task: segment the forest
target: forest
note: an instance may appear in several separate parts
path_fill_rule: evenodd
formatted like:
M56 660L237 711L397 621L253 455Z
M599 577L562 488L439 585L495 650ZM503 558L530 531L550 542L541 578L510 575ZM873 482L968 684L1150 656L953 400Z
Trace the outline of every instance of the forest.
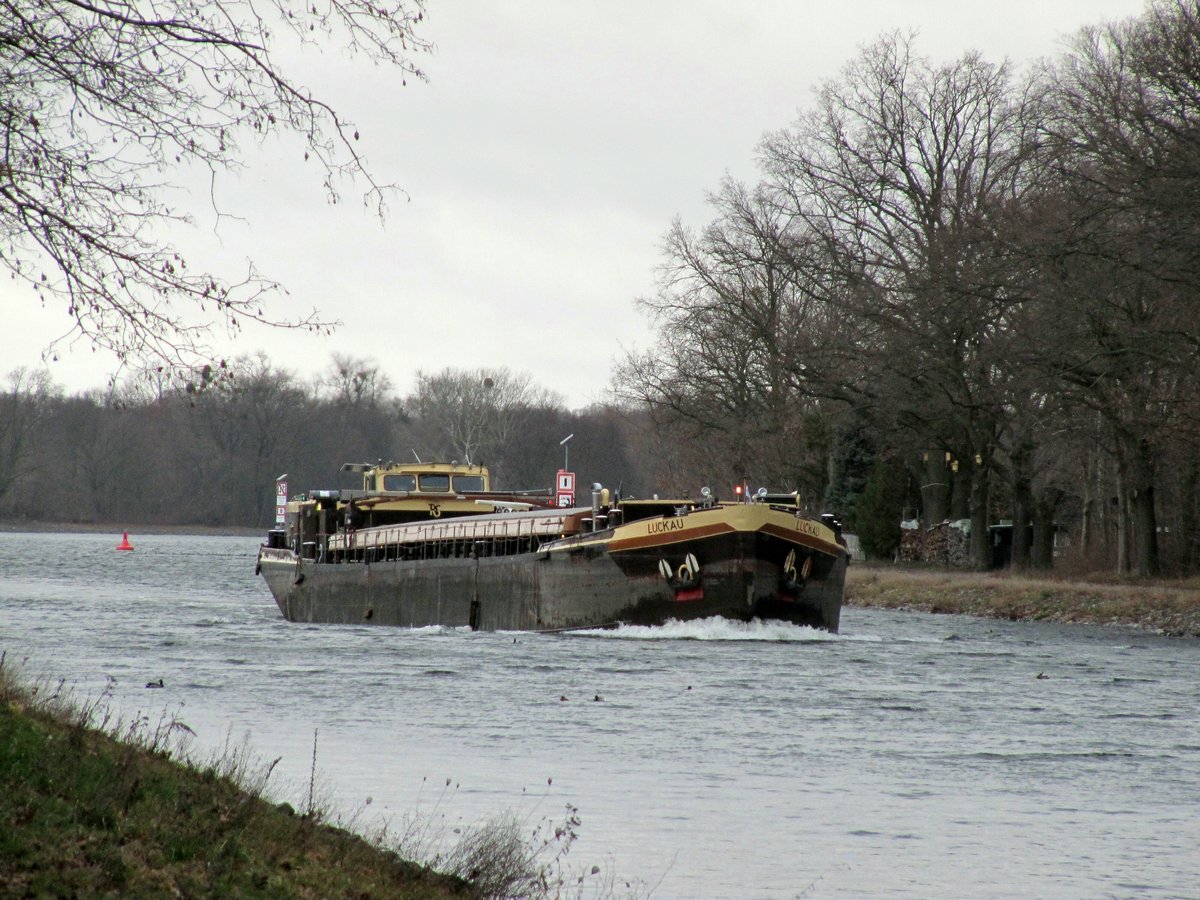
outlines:
M897 520L969 521L971 563L987 566L989 525L1011 520L1014 566L1050 566L1056 534L1094 568L1147 574L1195 572L1200 558L1197 495L1200 437L1200 9L1194 0L1159 0L1137 18L1082 29L1056 58L1018 67L970 52L944 64L920 56L913 35L890 34L863 48L789 125L767 133L758 149L760 178L751 184L728 180L711 193L712 220L699 229L677 221L664 238L661 283L643 303L660 328L660 344L623 361L616 376L617 393L683 439L675 442L701 469L755 471L836 509L876 556L895 548Z
M641 489L621 415L609 406L569 412L559 396L533 385L529 376L503 370L446 370L431 374L418 373L412 393L399 397L376 363L335 354L325 372L307 383L258 354L195 373L195 378L137 376L107 390L67 396L42 373L15 372L0 397L0 516L9 519L96 523L267 527L274 522L274 481L285 474L292 491L361 486L361 476L338 471L344 462L460 461L488 465L498 489L553 491L556 470L566 462L585 479L630 493Z
M612 361L611 404L575 411L519 371L453 369L417 374L410 392L399 394L375 362L334 353L324 374L304 380L257 355L175 375L153 367L105 390L66 397L43 372L13 371L0 394L0 515L10 519L266 526L272 515L272 481L286 471L293 489L334 485L341 462L383 459L464 459L489 465L504 489L547 487L567 456L580 477L633 493L696 491L708 484L722 497L736 481L796 492L803 508L837 514L871 557L890 560L900 548L903 523L965 522L971 567L990 566L989 526L1011 522L1013 568L1062 566L1154 576L1194 574L1200 567L1200 12L1194 0L1153 0L1140 17L1082 29L1051 59L1017 65L968 52L947 63L923 57L914 35L893 32L866 46L787 125L768 132L759 144L757 181L725 180L710 193L711 221L699 226L676 220L663 235L659 283L640 303L659 335L653 346Z

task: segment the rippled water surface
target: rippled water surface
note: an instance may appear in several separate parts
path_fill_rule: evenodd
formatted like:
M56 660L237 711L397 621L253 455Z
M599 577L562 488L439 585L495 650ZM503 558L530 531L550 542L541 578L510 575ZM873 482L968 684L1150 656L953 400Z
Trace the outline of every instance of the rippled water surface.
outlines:
M837 636L776 624L736 625L719 621L560 636L300 625L284 622L253 569L257 538L132 535L136 551L116 553L117 535L0 534L0 648L29 674L65 678L82 696L97 696L109 683L123 713L177 711L205 748L245 736L264 759L282 757L277 769L290 796L301 799L308 783L315 735L320 779L335 804L364 823L428 808L467 824L510 809L534 822L576 805L583 825L567 862L637 880L656 897L1200 897L1200 640L1162 638L1125 630L1007 623L848 608ZM166 688L148 692L145 682L162 677Z

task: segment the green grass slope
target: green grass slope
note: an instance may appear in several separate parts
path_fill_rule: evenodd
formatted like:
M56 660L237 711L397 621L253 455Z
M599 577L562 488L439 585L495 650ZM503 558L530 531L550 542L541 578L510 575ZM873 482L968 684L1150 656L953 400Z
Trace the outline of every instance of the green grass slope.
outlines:
M474 889L464 881L435 873L348 832L295 813L287 804L275 804L244 788L217 765L203 769L181 764L165 749L171 726L147 737L145 730L131 729L132 740L118 740L91 722L96 711L58 704L42 690L17 685L0 658L0 871L0 895L8 897L112 896L126 898L152 897L439 898L474 897Z

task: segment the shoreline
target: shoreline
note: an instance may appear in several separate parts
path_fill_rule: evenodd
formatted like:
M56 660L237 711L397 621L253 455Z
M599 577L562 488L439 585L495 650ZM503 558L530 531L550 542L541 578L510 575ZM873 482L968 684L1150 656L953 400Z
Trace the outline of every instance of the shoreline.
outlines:
M265 535L266 529L232 525L210 526L195 524L174 525L135 523L116 525L111 523L65 522L38 520L0 520L0 533L66 533L111 533L119 536L123 531L135 535L149 535L153 534L254 536Z
M889 565L855 564L847 571L845 605L855 607L872 607L1023 621L1048 621L1060 623L1134 627L1162 635L1200 638L1200 585L1196 581L1146 580L1098 581L1058 578L1048 574L1026 575L1003 572L990 573L898 568Z

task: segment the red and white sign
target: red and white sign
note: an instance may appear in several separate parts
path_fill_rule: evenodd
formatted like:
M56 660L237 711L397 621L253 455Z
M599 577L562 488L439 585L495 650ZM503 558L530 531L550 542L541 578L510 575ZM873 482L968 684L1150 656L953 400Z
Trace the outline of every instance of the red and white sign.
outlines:
M575 499L575 473L560 469L557 474L556 503L558 507L570 507L574 505Z
M281 527L285 524L286 518L286 506L288 494L288 488L287 481L282 479L276 481L276 526Z

